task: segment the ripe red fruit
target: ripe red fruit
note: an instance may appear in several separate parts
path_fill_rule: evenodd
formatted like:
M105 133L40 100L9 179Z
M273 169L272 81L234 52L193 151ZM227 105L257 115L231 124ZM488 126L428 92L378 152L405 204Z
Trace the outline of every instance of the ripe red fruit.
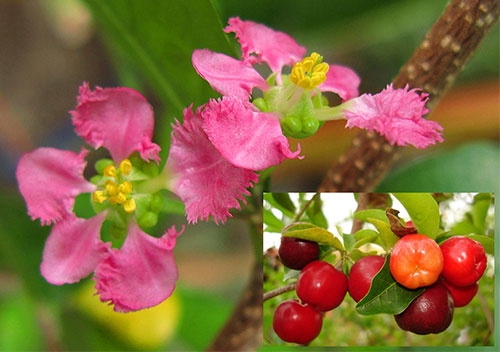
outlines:
M391 273L396 281L407 288L413 289L431 285L436 282L443 269L443 256L439 246L433 239L421 234L411 234L403 237L397 242L392 251L390 261L390 267Z
M282 237L279 249L279 255L282 262L286 267L297 270L301 270L309 263L319 258L319 246L316 242L290 237Z
M443 282L450 292L453 298L455 308L456 307L462 307L468 305L473 298L476 294L478 290L478 284L477 282L471 285L462 287L454 285L451 283L444 280Z
M479 280L483 274L486 267L487 261L484 248L479 242L463 236L456 236L448 239L441 244L441 250L443 254L444 262L444 266L442 275L446 281L457 286L467 286L471 285Z
M317 260L310 263L301 271L298 278L296 290L298 297L304 302L312 305L321 311L327 311L336 308L343 300L347 291L347 276L342 272L337 270L330 264L326 262Z
M451 323L453 317L454 307L453 299L450 293L446 287L442 282L438 282L426 289L423 294L414 300L405 311L395 316L395 320L400 328L422 335L432 333L436 334L446 330Z
M277 335L284 341L300 344L307 344L316 338L320 333L322 325L322 314L311 306L306 304L300 304L298 299L283 301L275 310L273 318L273 328Z
M385 260L384 257L372 255L373 256L366 256L357 261L352 267L349 274L348 287L349 294L357 303L368 293L373 278L380 270L384 264Z

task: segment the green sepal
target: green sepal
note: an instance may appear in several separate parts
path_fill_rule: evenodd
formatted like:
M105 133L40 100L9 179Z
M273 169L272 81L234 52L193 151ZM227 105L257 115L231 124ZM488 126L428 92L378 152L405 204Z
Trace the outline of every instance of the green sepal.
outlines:
M146 228L150 228L156 225L158 221L158 213L149 211L144 211L137 219L137 221L140 227L146 229Z

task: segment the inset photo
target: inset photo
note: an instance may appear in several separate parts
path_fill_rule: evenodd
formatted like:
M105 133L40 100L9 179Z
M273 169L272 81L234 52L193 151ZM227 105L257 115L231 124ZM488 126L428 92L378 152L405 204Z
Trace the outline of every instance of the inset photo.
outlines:
M264 193L263 317L264 346L494 346L495 299L494 294L494 193Z

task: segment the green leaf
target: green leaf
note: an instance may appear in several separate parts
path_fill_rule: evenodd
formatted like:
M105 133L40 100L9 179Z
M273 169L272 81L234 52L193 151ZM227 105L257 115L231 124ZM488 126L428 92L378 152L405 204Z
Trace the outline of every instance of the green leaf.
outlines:
M355 262L362 258L363 257L371 255L377 255L377 251L372 251L364 252L360 250L355 248L354 250L353 248L349 254L349 257Z
M407 211L411 218L413 223L418 230L419 233L426 235L433 239L435 238L439 230L440 218L439 206L430 193L393 193L394 196L400 201Z
M299 270L289 269L285 267L285 274L283 278L283 282L294 279L297 279L301 271Z
M276 202L278 204L292 213L295 213L296 209L296 208L290 197L289 193L272 193L272 196Z
M383 241L380 237L380 234L376 231L369 229L364 229L357 231L354 235L355 239L359 241L360 240L366 237L367 237L375 235L377 237L375 238L374 243L382 247L385 247L385 243Z
M328 226L328 222L324 214L322 209L323 207L323 202L320 197L319 195L318 195L310 206L306 209L306 213L309 218L312 222L320 227L327 228Z
M500 167L500 159L498 155L499 143L485 142L474 142L461 145L460 147L448 152L429 154L429 156L417 159L390 173L377 187L376 192L426 192L431 189L436 190L446 189L447 192L461 192L498 189L498 171Z
M269 227L278 228L281 230L284 226L283 222L276 217L270 210L264 209L263 210L263 220L265 224L271 226Z
M292 212L286 208L284 207L274 199L273 194L274 193L269 193L265 192L263 196L263 199L268 202L271 206L279 210L287 217L291 219L293 219L295 215L294 212Z
M282 227L278 228L272 226L269 226L265 227L264 231L267 232L277 233L281 233L282 229Z
M474 226L478 228L480 234L485 234L485 226L487 213L491 203L491 195L486 193L480 193L474 197L475 201L472 210L472 217Z
M379 238L378 234L376 234L374 235L366 236L360 240L356 241L353 246L353 248L358 248L365 244L373 242L375 242L377 238Z
M462 221L457 223L451 228L450 232L454 235L465 235L472 234L470 233L476 234L480 233L479 229L474 226L469 220L464 220Z
M353 235L349 234L343 234L344 246L347 251L350 251L353 247L356 242L356 240Z
M399 238L392 232L389 224L383 221L376 219L372 218L368 218L367 221L376 227L379 233L379 237L381 238L385 245L384 248L387 249L394 247Z
M330 232L313 224L302 222L298 222L300 223L295 223L288 226L283 229L282 235L286 237L291 237L303 239L313 241L321 244L325 244L333 247L343 252L344 248L342 244L338 238L337 238Z
M489 254L494 256L494 239L490 237L483 235L475 234L464 236L479 242L484 246L485 252Z
M383 221L387 223L388 223L388 220L384 210L378 209L367 209L369 210L364 210L356 212L354 215L355 218L364 221L364 222L368 222L368 218L371 218Z
M424 292L424 288L413 290L408 289L397 283L392 276L390 270L390 255L388 255L382 268L374 277L368 294L360 301L356 304L356 309L359 314L366 315L371 315L384 313L387 314L398 314L404 311L414 299Z
M208 48L213 51L230 55L234 53L224 32L218 15L211 1L201 0L184 1L162 0L136 1L132 0L86 0L100 31L104 35L106 43L113 54L112 58L117 60L117 67L128 71L120 76L129 78L128 83L146 81L152 91L169 112L162 121L163 131L156 131L161 138L162 162L169 150L167 143L170 135L170 125L174 120L174 115L182 121L182 110L193 102L195 107L208 101L208 98L216 95L209 85L196 72L192 66L191 55L195 49Z

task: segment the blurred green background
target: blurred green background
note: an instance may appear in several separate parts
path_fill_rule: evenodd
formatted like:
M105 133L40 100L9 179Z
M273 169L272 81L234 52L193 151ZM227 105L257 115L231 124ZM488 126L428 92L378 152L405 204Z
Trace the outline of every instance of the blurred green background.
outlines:
M200 350L206 347L228 316L244 285L253 260L246 227L237 219L222 227L204 223L189 227L179 240L175 251L180 277L175 296L149 315L132 319L105 311L105 306L89 300L91 280L87 279L78 284L58 287L47 284L38 272L43 246L50 229L30 220L16 186L15 167L22 154L40 146L77 150L82 142L73 133L68 111L75 107L78 86L85 80L102 87L124 85L139 89L153 105L156 118L155 141L161 145L163 161L167 154L171 123L192 101L198 106L216 95L192 68L190 57L195 48L205 48L237 56L239 49L233 37L224 35L221 29L232 15L256 21L290 34L310 51L319 51L328 62L349 65L362 77L361 92L377 92L390 82L444 8L446 0L424 0L280 1L192 0L188 1L136 0L32 0L18 1L0 0L0 138L0 346L0 350L142 350L147 349ZM499 150L499 29L495 26L454 86L429 117L444 126L445 143L422 151L407 147L394 170L379 187L383 190L488 191L498 190ZM326 124L317 135L301 142L305 160L288 160L274 171L272 190L309 191L316 188L328 168L348 145L355 131L346 130L341 121ZM184 217L174 214L165 217L157 229L185 223ZM161 326L155 334L131 333L151 330L145 322L153 322L152 326ZM103 154L92 153L89 165Z

